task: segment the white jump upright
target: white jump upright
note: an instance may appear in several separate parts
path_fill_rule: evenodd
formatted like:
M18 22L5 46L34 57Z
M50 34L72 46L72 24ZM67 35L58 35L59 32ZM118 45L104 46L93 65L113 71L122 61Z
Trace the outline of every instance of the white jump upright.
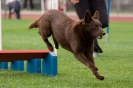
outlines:
M44 7L44 0L41 0L41 10L42 14L43 14L45 10Z

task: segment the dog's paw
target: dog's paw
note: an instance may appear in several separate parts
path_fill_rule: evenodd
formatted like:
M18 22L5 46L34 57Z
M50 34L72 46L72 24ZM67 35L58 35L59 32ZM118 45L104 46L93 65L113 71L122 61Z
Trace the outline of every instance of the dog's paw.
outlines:
M52 46L50 47L47 48L51 51L54 51L54 48Z
M59 49L59 46L57 45L54 46L56 47L54 48Z
M104 76L99 76L99 78L97 79L104 80L105 79Z
M104 80L104 76L96 75L95 75L97 79L102 80Z
M93 72L93 73L97 79L102 80L104 80L104 76L102 76L96 71Z

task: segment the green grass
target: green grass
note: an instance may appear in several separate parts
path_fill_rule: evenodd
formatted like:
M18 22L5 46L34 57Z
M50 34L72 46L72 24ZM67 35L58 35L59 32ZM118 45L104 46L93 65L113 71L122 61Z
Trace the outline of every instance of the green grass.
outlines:
M111 22L110 25L110 29L109 42L106 42L106 37L105 37L101 40L99 40L99 43L102 48L104 52L97 57L95 59L96 65L99 69L100 74L105 76L105 80L101 81L95 78L90 70L82 64L76 59L74 57L71 53L61 48L58 51L58 76L53 77L51 76L47 76L39 74L30 74L25 72L27 71L21 72L14 71L8 70L0 70L0 88L132 88L133 80L133 39L133 23L127 22ZM2 22L2 36L3 50L23 50L28 49L32 50L37 49L47 49L41 38L41 37L38 33L38 29L28 30L28 25L34 20L13 20L3 19ZM52 41L50 37L50 41Z

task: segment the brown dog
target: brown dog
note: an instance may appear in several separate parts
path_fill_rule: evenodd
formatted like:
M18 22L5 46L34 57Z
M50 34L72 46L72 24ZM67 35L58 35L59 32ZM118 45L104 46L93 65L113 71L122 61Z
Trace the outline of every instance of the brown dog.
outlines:
M98 79L103 80L104 78L104 77L100 75L97 71L98 71L98 69L95 65L93 57L93 43L95 38L102 38L103 35L105 35L104 31L102 30L102 26L98 19L99 19L99 14L97 10L92 18L89 12L90 11L86 11L86 13L84 19L77 21L73 20L67 16L67 15L60 11L56 10L50 10L46 12L38 19L29 26L29 29L34 28L39 28L39 32L38 32L42 37L43 40L46 44L49 50L53 51L53 47L51 43L48 41L48 37L49 37L52 35L54 43L55 43L55 48L58 49L58 44L64 48L65 49L73 53L76 58L85 65L92 70L93 73Z

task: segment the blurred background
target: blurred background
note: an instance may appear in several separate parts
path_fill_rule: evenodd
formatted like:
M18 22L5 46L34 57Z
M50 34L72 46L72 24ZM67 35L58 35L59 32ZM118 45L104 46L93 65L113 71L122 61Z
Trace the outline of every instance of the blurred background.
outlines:
M133 0L110 0L112 2L110 4L111 8L111 12L118 13L133 13ZM73 8L70 2L70 0L58 0L58 8L59 10L63 10L64 7L66 7L66 11L73 11ZM34 7L33 10L41 10L41 5L42 1L41 3L42 0L32 0L33 2ZM44 10L46 10L50 9L51 5L52 4L50 4L52 0L44 0ZM2 10L5 10L5 4L6 0L1 0ZM21 7L21 11L22 10L26 8L23 8L24 0L20 0ZM31 0L27 0L27 8L25 9L30 10L30 5L29 1ZM109 0L104 0L107 2ZM65 4L63 3L66 2ZM55 1L57 0L53 0Z
M34 19L39 17L42 13L53 8L60 10L64 12L71 18L75 20L79 19L78 18L75 12L71 3L70 4L70 0L18 0L20 3L20 7L21 7L20 11L21 19L25 19L26 17L26 19L33 18L31 19L35 18ZM109 13L109 17L110 21L128 21L133 22L133 0L105 0L108 8L109 6L110 8ZM2 18L8 18L9 14L8 8L7 8L6 4L6 0L2 0L1 2L2 10ZM13 13L11 18L15 18L15 17ZM110 3L107 2L111 1L110 2ZM51 3L54 2L54 4Z

